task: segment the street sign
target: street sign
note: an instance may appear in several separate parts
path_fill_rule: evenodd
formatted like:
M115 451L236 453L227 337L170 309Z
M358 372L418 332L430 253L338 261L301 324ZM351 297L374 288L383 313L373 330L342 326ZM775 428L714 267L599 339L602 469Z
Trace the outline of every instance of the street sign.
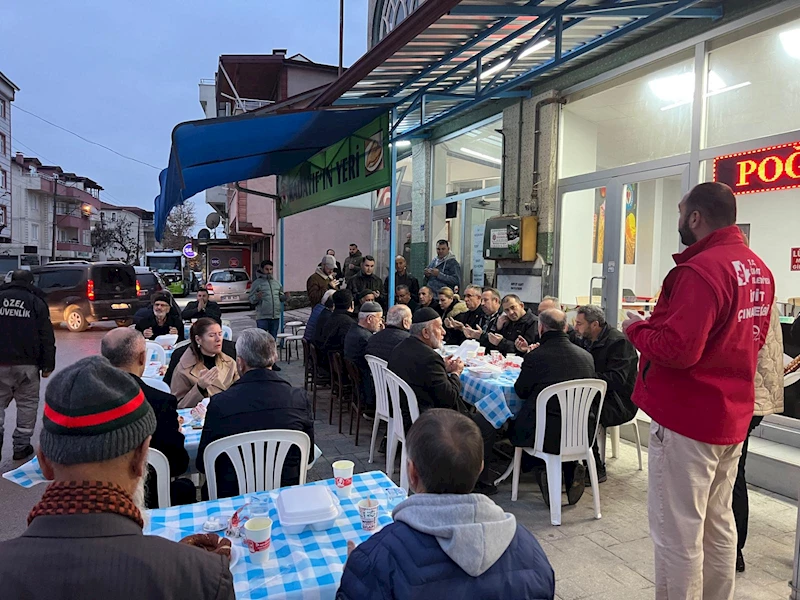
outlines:
M192 243L190 242L186 244L185 244L182 250L183 255L188 259L192 259L196 257L197 253L192 249Z
M214 268L218 268L220 265L220 259L217 257L213 257L210 262L212 267Z
M239 259L235 257L231 257L228 262L230 267L233 268L238 268L240 263L239 264Z

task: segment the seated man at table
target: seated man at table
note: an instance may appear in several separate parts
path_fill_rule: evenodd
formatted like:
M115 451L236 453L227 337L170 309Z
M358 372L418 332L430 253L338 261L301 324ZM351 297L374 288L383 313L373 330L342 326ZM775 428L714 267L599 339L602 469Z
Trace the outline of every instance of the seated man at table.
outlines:
M459 345L467 339L464 334L465 327L468 327L482 330L484 325L488 318L487 314L481 307L483 289L476 285L468 285L464 292L464 302L467 308L467 312L461 313L452 318L445 319L443 323L447 331L447 344Z
M555 594L554 572L542 548L532 534L499 506L484 495L471 493L483 465L481 433L470 419L452 410L432 409L421 415L407 434L408 473L410 488L415 493L396 507L393 513L394 521L353 549L347 560L336 600L359 600L369 598L478 598L485 600L516 598L552 600Z
M414 299L408 285L398 285L396 289L396 296L397 304L405 305L411 310L412 314L419 308L419 304Z
M222 324L221 310L219 304L209 300L209 293L204 287L197 290L197 299L188 303L181 314L183 320L188 321L205 317L211 318Z
M184 341L184 326L180 314L172 308L170 296L164 292L157 292L152 297L152 310L134 326L135 328L142 333L147 340L154 340L158 337L164 335L178 335L177 341Z
M502 315L501 297L500 293L496 288L486 287L482 289L481 298L481 309L486 317L481 327L472 327L465 325L462 331L466 339L480 340L486 331L493 329L497 321Z
M370 369L365 357L367 353L367 347L368 343L375 333L383 329L383 312L380 306L375 302L367 302L360 307L357 325L351 327L345 337L342 357L353 362L358 368L361 374L361 398L368 413L374 414L375 400L375 389Z
M314 306L307 322L303 337L304 340L310 343L314 341L317 329L317 326L323 313L330 313L333 309L333 302L332 297L336 290L327 290L323 296L321 302Z
M409 337L397 345L392 352L388 364L388 368L407 383L415 393L420 414L432 408L446 408L457 409L463 404L460 398L461 384L459 377L464 367L463 361L451 357L443 358L435 350L441 346L444 335L442 320L434 310L429 308L421 308L414 314ZM403 398L402 412L405 428L411 427L411 418L407 403Z
M179 424L177 409L177 399L173 395L154 388L143 382L141 378L146 366L146 344L141 334L128 328L117 328L108 332L101 341L101 354L116 368L131 375L143 392L146 400L151 406L156 417L156 428L150 443L151 447L162 452L169 461L171 477L177 477L186 472L189 462L189 457L184 445L185 440ZM196 501L195 486L189 478L179 478L170 483L171 504L176 505L188 504ZM153 471L148 479L146 505L150 507L157 507L157 482Z
M45 392L45 405L38 457L44 477L53 480L28 516L28 528L20 537L0 543L0 577L3 599L60 600L84 598L107 598L117 600L140 600L151 598L235 599L228 558L155 536L143 536L144 483L149 442L157 426L156 417L135 380L98 355L79 360L52 376Z
M372 335L367 343L366 354L378 357L388 362L395 347L410 336L409 332L412 322L412 312L407 305L397 304L387 311L386 328Z
M575 329L581 338L577 343L590 352L593 358L596 372L595 378L605 380L608 386L600 416L601 428L598 432L598 438L605 435L606 427L618 426L631 421L636 414L637 408L631 399L638 372L638 356L635 348L624 333L606 323L603 309L592 304L578 307L575 319ZM593 448L600 482L607 481L607 476L604 458L600 456L596 440Z
M196 464L199 471L204 474L208 466L204 464L203 455L206 448L211 442L236 434L262 430L285 429L305 432L310 438L309 462L313 462L314 430L311 401L303 389L294 387L270 369L277 360L277 349L275 341L266 331L256 328L248 328L241 332L236 343L237 356L236 363L241 378L226 390L213 395L207 409L205 422L201 437ZM239 495L239 486L235 471L227 455L222 455L215 462L218 497L230 497ZM284 464L281 479L281 486L298 485L300 472L300 452L294 445L289 451Z
M480 338L481 344L486 347L488 351L497 350L505 355L512 354L524 354L524 351L520 351L516 345L518 338L523 338L529 345L538 341L538 319L530 310L526 309L521 299L516 294L508 294L502 300L503 313L497 320Z

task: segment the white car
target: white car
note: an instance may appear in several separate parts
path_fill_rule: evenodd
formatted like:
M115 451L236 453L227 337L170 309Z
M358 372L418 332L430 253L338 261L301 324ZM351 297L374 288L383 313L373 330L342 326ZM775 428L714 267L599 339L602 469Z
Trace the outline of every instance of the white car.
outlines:
M219 269L211 272L208 283L206 287L209 293L210 300L214 301L221 305L240 304L249 303L248 297L251 284L250 279L246 270L242 268L235 268L231 269Z

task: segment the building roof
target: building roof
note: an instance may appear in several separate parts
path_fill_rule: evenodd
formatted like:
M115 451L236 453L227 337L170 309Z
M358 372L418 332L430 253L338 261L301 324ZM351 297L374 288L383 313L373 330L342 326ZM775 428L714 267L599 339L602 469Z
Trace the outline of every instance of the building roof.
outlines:
M13 83L10 79L1 72L0 73L0 82L4 82L7 86L11 87L13 92L17 92L21 89Z

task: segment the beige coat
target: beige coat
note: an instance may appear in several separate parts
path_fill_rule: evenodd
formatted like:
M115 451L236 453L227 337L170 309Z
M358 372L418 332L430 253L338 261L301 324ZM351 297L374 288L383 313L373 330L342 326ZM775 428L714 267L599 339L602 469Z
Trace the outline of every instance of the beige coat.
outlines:
M201 373L205 368L203 362L198 360L190 347L182 356L173 374L171 382L171 391L178 400L178 408L192 408L205 398L196 385ZM227 390L239 377L235 361L228 355L221 353L217 356L216 365L218 372L218 377L216 382L207 388L208 396Z
M769 330L766 339L765 344L759 352L757 368L755 376L755 403L754 416L765 416L773 414L782 413L784 409L783 366L783 342L778 309L776 304L772 308Z

